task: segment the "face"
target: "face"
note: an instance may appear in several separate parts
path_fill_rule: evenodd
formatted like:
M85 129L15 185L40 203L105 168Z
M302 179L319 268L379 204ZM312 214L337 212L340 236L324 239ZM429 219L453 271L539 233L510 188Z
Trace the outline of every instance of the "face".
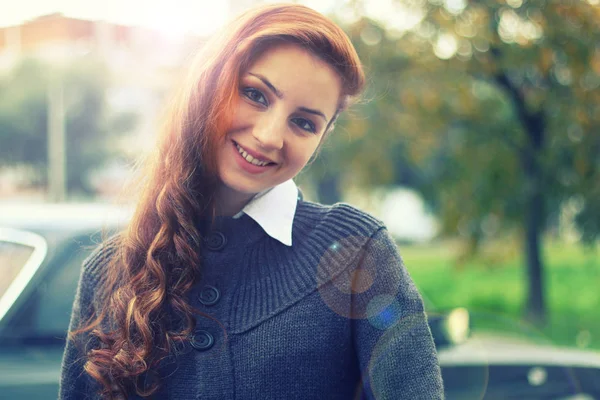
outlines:
M340 78L333 68L307 51L297 46L286 44L269 49L253 63L241 77L239 85L239 94L232 125L218 154L218 170L221 186L219 192L226 196L249 199L252 195L277 185L296 176L306 164L319 145L329 123L336 111L341 90Z

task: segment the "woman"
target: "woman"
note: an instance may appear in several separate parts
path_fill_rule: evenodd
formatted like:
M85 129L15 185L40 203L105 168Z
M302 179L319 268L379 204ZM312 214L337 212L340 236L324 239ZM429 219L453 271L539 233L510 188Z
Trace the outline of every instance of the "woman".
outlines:
M299 5L271 5L246 12L203 48L170 106L154 157L144 172L145 182L135 214L126 231L105 241L84 263L72 314L71 333L64 355L60 394L63 400L99 395L106 398L211 399L350 399L364 397L382 399L436 399L444 396L434 347L421 300L383 223L346 204L326 206L302 200L292 179L303 169L332 130L337 117L360 92L365 79L356 52L342 30L322 15Z

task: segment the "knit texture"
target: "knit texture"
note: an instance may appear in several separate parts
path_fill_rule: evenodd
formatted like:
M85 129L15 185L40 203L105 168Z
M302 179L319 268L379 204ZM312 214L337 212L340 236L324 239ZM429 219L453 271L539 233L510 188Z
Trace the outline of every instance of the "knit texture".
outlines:
M257 223L247 216L237 219L219 216L207 236L220 232L226 241L223 246L204 246L202 258L202 278L189 293L188 302L219 321L198 317L194 336L177 350L161 370L162 386L155 398L176 400L207 399L443 399L443 387L435 349L424 311L422 300L405 267L394 243L382 222L363 212L343 203L327 206L305 201L299 201L292 230L293 247L289 247L268 236ZM93 312L95 287L103 275L103 270L115 249L108 241L97 248L84 263L72 314L71 329ZM95 345L78 346L69 342L65 348L59 398L67 399L96 398L97 385L83 372L84 352ZM219 297L214 304L207 304L205 293L216 290Z

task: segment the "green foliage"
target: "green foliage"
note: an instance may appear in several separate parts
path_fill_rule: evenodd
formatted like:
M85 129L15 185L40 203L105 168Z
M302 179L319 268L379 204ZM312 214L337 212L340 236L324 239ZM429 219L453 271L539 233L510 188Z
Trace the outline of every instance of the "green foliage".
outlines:
M580 206L578 223L588 241L593 241L600 232L600 211L595 200L600 194L600 62L600 8L585 1L568 2L533 0L525 1L483 0L465 2L462 10L445 7L453 2L396 0L402 7L419 11L424 17L414 28L400 34L379 21L362 18L346 28L367 68L369 86L365 97L367 102L356 107L354 116L342 119L322 155L324 166L365 186L395 183L412 186L420 191L442 220L444 232L453 234L459 231L470 236L481 236L507 228L521 228L532 193L541 190L544 225L555 224L563 203L577 196ZM499 224L495 230L486 230L486 224L491 218ZM455 50L452 54L444 50L443 43Z
M546 264L547 289L550 317L547 325L541 331L521 316L525 294L525 287L520 257L512 254L491 264L483 253L459 269L455 264L455 256L459 249L448 243L438 243L426 246L401 246L400 251L412 277L422 293L430 312L441 311L456 307L465 307L470 311L474 330L503 332L562 345L589 347L600 349L600 322L597 317L597 311L600 306L600 299L597 288L600 283L600 248L591 249L549 240L544 249ZM492 246L494 252L501 254L511 253L511 244L506 242L496 242Z
M31 165L37 173L37 180L34 184L45 185L48 160L47 149L48 91L50 83L63 87L65 111L67 182L68 191L91 193L87 180L89 172L105 163L108 159L119 154L115 146L115 139L132 128L137 118L135 114L122 112L115 114L110 111L105 100L105 91L110 85L110 75L106 68L98 61L85 59L61 69L43 63L34 59L25 59L0 81L0 165Z
M523 236L528 282L527 313L542 325L545 316L543 270L539 247L543 231L556 226L566 204L577 204L576 223L588 245L600 238L600 134L600 23L600 7L588 1L512 0L475 0L460 2L441 0L396 0L387 14L374 19L360 18L346 28L368 70L369 84L366 103L357 108L358 119L341 119L322 163L342 176L337 180L344 184L351 180L365 188L389 184L409 185L418 190L441 221L442 234L463 236L469 243L469 254L475 253L482 241L502 232L520 232ZM414 27L399 31L396 21L407 20L409 14L416 18ZM359 16L369 4L365 1L355 0ZM325 173L317 174L316 179L331 178Z
M46 151L47 141L45 136L47 115L46 78L43 73L42 66L34 60L24 60L22 64L0 82L0 164L5 165L18 164L31 164L38 168L42 168L46 163Z

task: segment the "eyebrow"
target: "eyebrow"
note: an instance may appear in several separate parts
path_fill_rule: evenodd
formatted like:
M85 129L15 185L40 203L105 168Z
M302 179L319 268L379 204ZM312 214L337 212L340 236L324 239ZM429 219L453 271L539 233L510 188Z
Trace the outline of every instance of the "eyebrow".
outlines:
M263 82L279 99L283 99L284 97L283 93L278 90L267 78L259 74L248 72L248 74L257 78ZM328 120L324 113L318 110L312 109L305 107L299 107L298 109L301 111L322 117L328 124Z

